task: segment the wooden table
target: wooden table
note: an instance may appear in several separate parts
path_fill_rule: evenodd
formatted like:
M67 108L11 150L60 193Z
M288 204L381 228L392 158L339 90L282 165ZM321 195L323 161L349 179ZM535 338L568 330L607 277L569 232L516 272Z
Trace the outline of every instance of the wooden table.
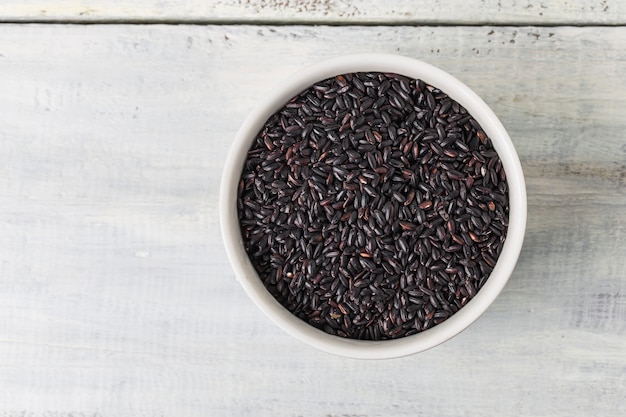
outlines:
M0 243L0 415L4 417L245 416L622 416L626 414L626 43L626 3L615 0L512 0L495 2L454 0L448 2L351 0L98 1L7 0L0 7ZM241 121L270 87L298 68L325 58L356 52L396 53L428 61L457 76L483 97L505 124L518 151L526 174L529 207L527 235L519 263L507 287L489 311L460 336L425 353L388 361L351 360L320 352L288 336L258 311L236 281L225 256L218 225L218 186L225 157Z

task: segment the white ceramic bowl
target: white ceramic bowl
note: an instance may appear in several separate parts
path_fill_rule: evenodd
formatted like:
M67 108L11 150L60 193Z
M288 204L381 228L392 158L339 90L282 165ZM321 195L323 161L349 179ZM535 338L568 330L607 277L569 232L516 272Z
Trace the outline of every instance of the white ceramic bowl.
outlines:
M460 333L479 317L491 304L499 294L510 277L520 253L525 232L527 209L525 184L521 165L511 140L500 121L482 99L469 88L451 75L429 64L402 56L378 54L364 54L336 58L318 63L301 70L268 92L242 125L233 143L226 161L221 184L220 205L220 219L223 237L227 253L238 280L254 303L272 320L291 335L314 347L330 353L353 358L378 359L398 357L416 353L433 347ZM462 105L480 124L491 140L501 159L508 180L510 212L507 237L500 256L488 280L473 299L465 306L444 322L418 334L393 340L375 341L362 341L330 335L300 320L279 304L266 289L254 269L244 249L237 214L237 187L245 159L254 139L268 118L286 104L290 99L317 82L336 75L353 72L391 72L419 79L440 89Z

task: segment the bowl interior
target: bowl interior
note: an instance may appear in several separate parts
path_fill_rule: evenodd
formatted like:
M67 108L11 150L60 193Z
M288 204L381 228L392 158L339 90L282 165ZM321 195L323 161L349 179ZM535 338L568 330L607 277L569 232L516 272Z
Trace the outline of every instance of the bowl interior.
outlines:
M434 347L464 330L487 309L504 287L513 270L521 250L526 224L526 194L523 173L519 159L509 136L499 120L483 100L468 87L452 76L441 70L424 62L396 55L365 54L341 57L318 63L297 72L276 88L253 110L241 127L233 143L224 167L220 193L220 219L226 251L237 278L250 298L266 315L287 332L300 340L326 352L348 357L368 359L392 358L415 353ZM489 137L503 164L509 188L509 227L503 249L489 278L477 294L459 311L443 322L427 330L414 335L392 340L376 341L366 341L342 338L328 334L300 320L279 304L267 290L258 276L244 249L237 214L237 187L247 153L258 133L268 118L281 108L292 98L316 82L336 75L352 72L391 72L421 80L440 89L463 106L478 122Z

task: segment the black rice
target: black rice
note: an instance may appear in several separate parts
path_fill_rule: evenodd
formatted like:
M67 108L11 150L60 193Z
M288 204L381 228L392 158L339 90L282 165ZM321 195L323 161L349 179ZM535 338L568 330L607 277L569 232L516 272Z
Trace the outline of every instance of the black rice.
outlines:
M253 266L269 292L294 315L327 333L348 338L374 340L391 339L415 334L443 322L469 302L486 282L500 255L508 227L508 189L502 164L491 142L477 121L458 103L436 87L400 75L374 72L344 74L318 82L298 95L267 120L247 155L238 189L238 213L244 245Z

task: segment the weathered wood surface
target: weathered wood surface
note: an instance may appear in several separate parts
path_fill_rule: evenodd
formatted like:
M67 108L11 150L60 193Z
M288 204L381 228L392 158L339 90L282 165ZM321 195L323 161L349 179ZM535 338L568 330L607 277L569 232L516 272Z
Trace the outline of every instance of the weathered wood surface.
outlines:
M468 25L487 24L562 25L566 24L585 25L594 24L613 25L626 23L626 3L619 0L500 0L496 1L470 0L433 1L429 0L398 0L390 1L368 0L226 0L209 1L201 0L147 0L137 1L115 0L5 0L0 7L0 21L39 21L43 22L60 21L96 22L101 21L162 22L244 23L287 24L309 23L324 24L377 24L400 25L429 24L457 24Z
M135 26L0 25L0 415L5 416L463 416L623 416L626 412L626 176L626 28L402 27ZM514 276L492 308L463 334L429 352L395 360L372 362L345 359L319 352L289 337L258 312L236 282L222 247L217 219L218 186L224 159L238 126L258 99L283 77L302 66L337 54L368 51L397 53L429 61L462 79L488 102L506 126L518 150L527 178L529 209L527 239Z

